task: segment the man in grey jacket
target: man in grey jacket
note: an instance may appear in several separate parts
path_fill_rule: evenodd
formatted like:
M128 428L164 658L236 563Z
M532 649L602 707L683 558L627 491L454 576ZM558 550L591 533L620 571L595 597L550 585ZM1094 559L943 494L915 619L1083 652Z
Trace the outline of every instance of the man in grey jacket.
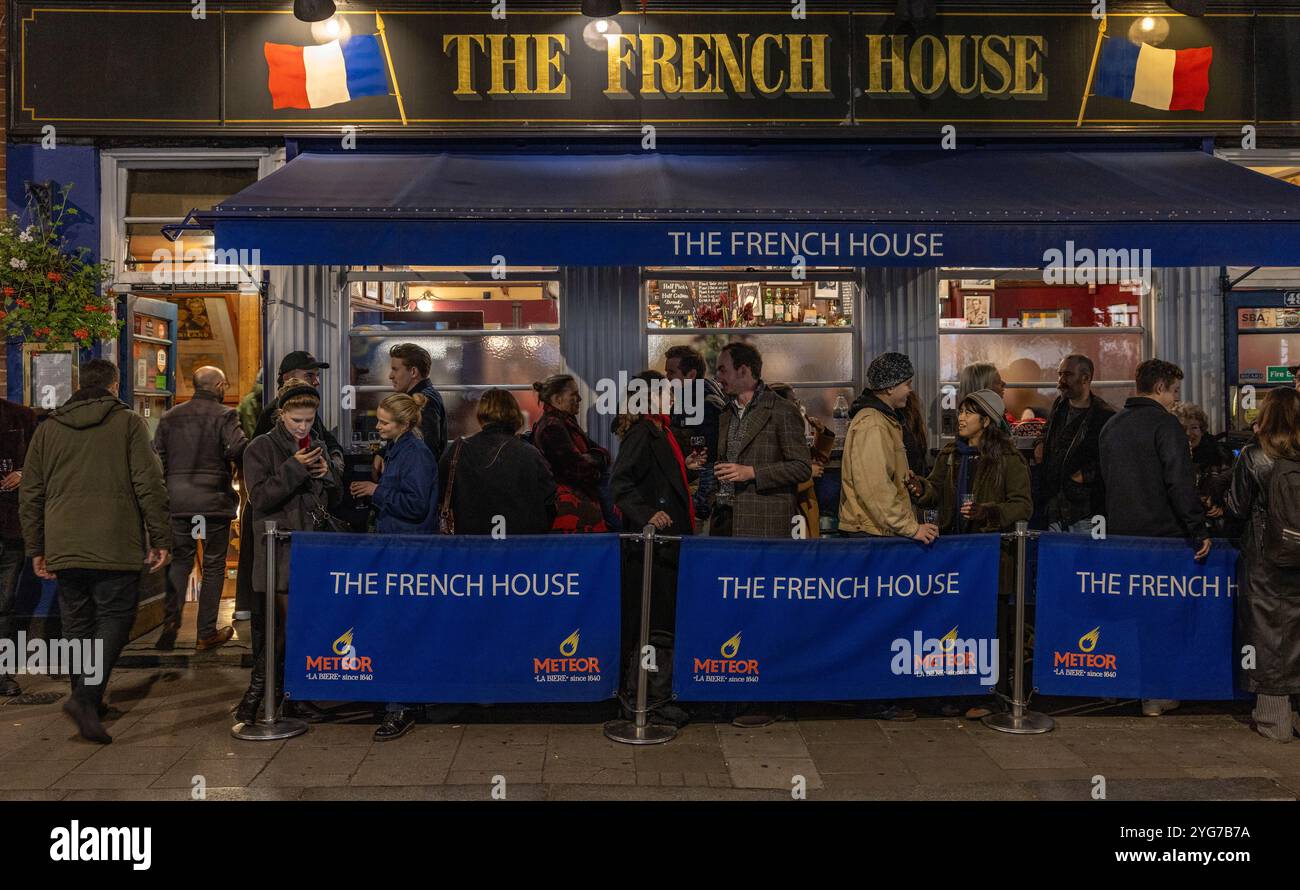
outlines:
M233 637L233 627L216 627L224 580L231 522L236 517L238 501L232 486L232 464L239 463L247 442L236 410L222 404L228 383L222 369L205 365L193 371L194 398L170 410L161 418L153 443L163 465L169 496L174 559L168 570L164 628L156 646L165 650L173 649L180 624L188 577L194 563L198 539L204 542L196 647L199 652L223 645Z

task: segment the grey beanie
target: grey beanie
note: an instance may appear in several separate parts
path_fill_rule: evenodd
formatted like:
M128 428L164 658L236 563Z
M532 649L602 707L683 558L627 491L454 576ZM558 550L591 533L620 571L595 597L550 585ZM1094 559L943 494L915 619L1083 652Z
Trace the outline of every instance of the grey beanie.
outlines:
M994 391L989 389L983 389L968 394L963 401L969 400L975 402L986 416L995 422L1005 422L1005 413L1006 409L1004 399Z
M913 364L907 355L890 352L879 355L871 363L867 371L866 382L868 389L875 391L885 390L911 379L915 376Z

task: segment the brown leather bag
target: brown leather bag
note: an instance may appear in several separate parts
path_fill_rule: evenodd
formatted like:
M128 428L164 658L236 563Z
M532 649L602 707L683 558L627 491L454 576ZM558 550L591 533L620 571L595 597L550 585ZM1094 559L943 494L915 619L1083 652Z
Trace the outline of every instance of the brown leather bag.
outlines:
M454 513L451 503L457 466L464 440L461 436L456 442L449 469L447 487L443 495L440 511L440 533L446 535L455 535L455 529Z

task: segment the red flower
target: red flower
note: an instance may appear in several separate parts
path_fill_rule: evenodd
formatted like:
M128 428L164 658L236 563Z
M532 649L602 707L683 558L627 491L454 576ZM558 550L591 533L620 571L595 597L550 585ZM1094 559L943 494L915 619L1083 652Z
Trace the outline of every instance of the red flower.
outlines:
M51 330L49 327L43 327L34 329L33 333L39 337L47 336Z
M4 317L6 317L7 313L2 310L0 310L0 320L3 320Z
M16 305L20 308L29 308L30 304L28 301L19 298L15 300Z
M4 296L12 296L15 292L12 287L4 287L3 292Z
M48 279L53 282L58 282L62 280L62 274L57 272L50 272L46 274Z
M74 330L73 333L76 338L83 340L89 339L90 335L86 328L82 327Z

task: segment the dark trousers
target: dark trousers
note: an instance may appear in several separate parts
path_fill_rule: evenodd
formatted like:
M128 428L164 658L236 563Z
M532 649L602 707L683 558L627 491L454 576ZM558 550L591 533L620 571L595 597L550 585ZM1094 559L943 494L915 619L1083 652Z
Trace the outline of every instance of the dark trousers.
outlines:
M229 541L230 519L207 518L202 565L202 581L200 589L197 627L199 640L214 635L224 581L225 567ZM195 560L197 542L191 535L191 520L186 517L172 517L172 559L167 572L167 591L165 603L165 622L170 625L179 626L186 593L188 578Z
M140 578L139 572L117 572L80 569L64 569L57 572L57 587L63 623L64 638L70 641L90 641L90 645L82 650L84 655L88 649L102 659L97 673L87 669L92 666L83 661L81 673L71 675L72 694L97 708L102 702L112 669L128 639L136 615ZM102 654L93 650L95 642L102 642Z
M0 539L0 640L14 640L15 629L17 589L21 570L24 560L24 546L22 540Z
M240 523L239 550L236 585L235 612L252 612L255 596L252 585L254 535L251 506L245 501L242 508Z

